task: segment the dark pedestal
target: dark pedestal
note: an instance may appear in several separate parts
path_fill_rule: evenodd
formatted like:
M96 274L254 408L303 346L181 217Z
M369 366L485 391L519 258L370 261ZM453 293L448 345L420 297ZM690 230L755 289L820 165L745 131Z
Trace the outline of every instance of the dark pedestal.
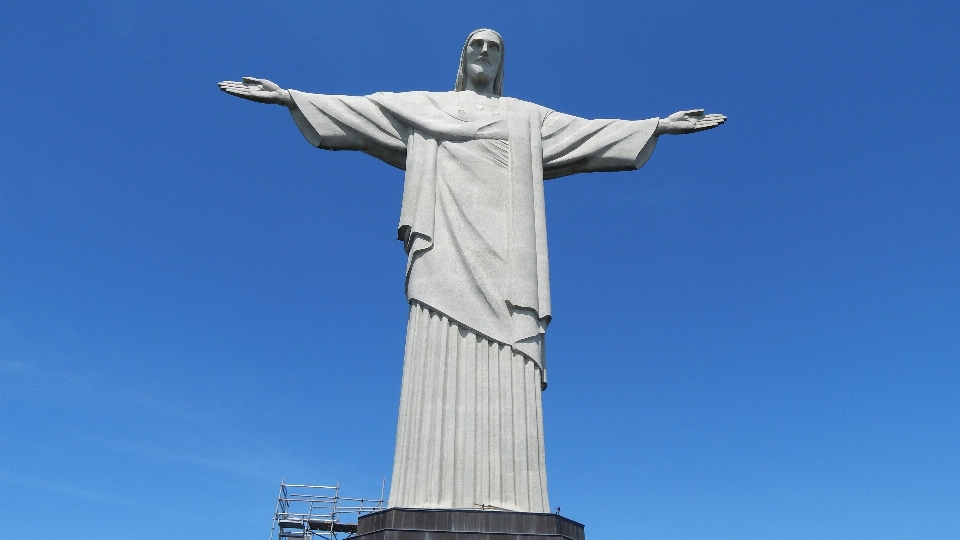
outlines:
M358 519L356 540L584 540L584 525L555 514L531 513L504 511L420 509L409 509L394 508L363 516Z

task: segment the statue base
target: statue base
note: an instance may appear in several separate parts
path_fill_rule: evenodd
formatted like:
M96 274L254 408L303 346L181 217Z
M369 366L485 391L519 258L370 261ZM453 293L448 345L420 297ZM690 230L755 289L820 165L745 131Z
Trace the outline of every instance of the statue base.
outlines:
M356 540L584 540L584 526L557 514L504 511L473 510L419 509L393 508L362 516L358 519Z

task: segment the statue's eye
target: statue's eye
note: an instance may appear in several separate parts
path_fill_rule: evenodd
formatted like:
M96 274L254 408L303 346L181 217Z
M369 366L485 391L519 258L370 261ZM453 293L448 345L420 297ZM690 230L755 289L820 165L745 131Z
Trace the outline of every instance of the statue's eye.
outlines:
M491 43L489 47L492 50L500 51L500 47L499 44L495 43Z

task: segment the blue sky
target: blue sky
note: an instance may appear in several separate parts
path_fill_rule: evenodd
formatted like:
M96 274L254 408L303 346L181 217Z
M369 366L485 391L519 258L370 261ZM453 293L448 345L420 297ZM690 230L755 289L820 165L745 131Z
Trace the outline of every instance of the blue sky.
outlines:
M229 98L214 83L251 74L306 91L347 94L452 88L461 42L474 27L495 27L506 39L505 94L585 117L647 118L697 106L729 115L729 124L708 133L662 139L651 161L641 171L577 176L549 182L546 187L554 308L549 337L550 387L543 396L551 505L584 524L590 539L956 539L960 533L960 130L955 114L960 87L957 3L901 2L706 3L652 2L371 3L367 2L115 3L4 2L0 9L0 60L5 86L0 109L0 537L122 539L266 538L279 482L341 483L348 495L375 496L391 471L406 315L402 246L395 240L403 173L362 154L319 152L304 141L283 109Z

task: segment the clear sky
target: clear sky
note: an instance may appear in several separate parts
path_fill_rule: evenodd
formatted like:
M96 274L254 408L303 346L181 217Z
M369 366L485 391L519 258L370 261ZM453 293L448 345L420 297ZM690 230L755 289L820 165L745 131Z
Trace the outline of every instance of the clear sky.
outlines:
M730 116L727 125L701 134L662 138L650 162L640 171L567 177L546 184L554 310L549 336L550 387L543 395L550 503L585 526L591 540L956 539L960 536L960 126L956 118L960 84L957 2L486 2L155 2L4 2L0 9L0 381L0 538L266 539L279 482L341 483L347 496L376 496L391 472L406 316L403 246L395 240L403 173L362 154L317 151L302 138L284 109L227 97L215 83L251 74L306 91L343 94L452 89L462 40L476 27L494 27L506 37L505 94L583 117L648 118L698 106Z

